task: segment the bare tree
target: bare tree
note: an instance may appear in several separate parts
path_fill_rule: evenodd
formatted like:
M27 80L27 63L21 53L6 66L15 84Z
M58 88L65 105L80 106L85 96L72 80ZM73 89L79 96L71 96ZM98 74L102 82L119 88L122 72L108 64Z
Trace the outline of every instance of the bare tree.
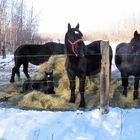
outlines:
M9 21L7 19L7 0L0 0L0 52L2 49L2 45L3 47L2 42L5 42L6 40L7 27L9 23Z
M37 30L37 16L34 15L33 6L33 4L29 11L29 9L27 9L25 2L25 0L11 0L13 1L5 0L0 0L0 51L1 49L1 43L2 41L9 46L11 46L10 50L13 52L14 52L16 48L20 45L25 43L29 43L33 42L34 35Z

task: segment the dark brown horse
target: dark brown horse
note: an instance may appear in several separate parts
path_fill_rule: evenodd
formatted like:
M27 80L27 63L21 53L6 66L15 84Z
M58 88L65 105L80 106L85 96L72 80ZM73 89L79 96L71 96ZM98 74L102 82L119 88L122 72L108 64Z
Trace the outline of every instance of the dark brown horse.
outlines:
M121 73L122 85L124 89L123 90L123 95L127 96L128 77L130 76L134 76L135 78L134 85L134 89L133 98L134 100L139 98L138 95L139 94L138 91L140 75L140 35L136 30L134 33L134 36L130 42L131 43L122 43L117 46L116 51L115 58L115 62L117 67Z
M30 77L28 73L28 64L29 62L35 65L38 65L48 60L51 55L57 55L64 54L64 44L52 42L48 42L48 43L42 45L32 44L27 44L19 46L16 50L14 54L14 57L15 65L12 70L12 74L11 77L10 82L14 82L15 80L15 75L16 73L19 79L20 77L20 73L19 69L22 64L23 66L23 71L25 74L27 78L31 78Z
M71 28L71 26L72 25L68 24L68 30L65 36L65 46L67 58L66 61L66 66L67 74L69 79L70 85L71 94L70 98L70 102L72 102L74 103L76 98L75 97L75 81L76 75L79 79L79 90L81 97L80 103L79 107L85 107L85 100L84 95L85 89L85 82L86 76L98 74L96 73L100 72L101 66L101 59L100 42L102 41L96 41L86 46L82 38L83 36L82 32L79 29L79 23L75 28ZM110 48L110 69L111 71L112 52L111 46Z

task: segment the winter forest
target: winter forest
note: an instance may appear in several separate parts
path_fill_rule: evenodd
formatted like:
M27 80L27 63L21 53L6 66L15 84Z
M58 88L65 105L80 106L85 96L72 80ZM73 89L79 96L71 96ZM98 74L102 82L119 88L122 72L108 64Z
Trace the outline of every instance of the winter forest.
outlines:
M16 47L22 44L27 42L32 44L35 39L37 40L37 38L35 34L37 30L38 24L38 19L37 15L34 15L34 10L33 6L30 8L27 7L25 3L25 0L9 0L0 0L0 37L1 47L4 45L8 51L12 53L13 52L15 51Z

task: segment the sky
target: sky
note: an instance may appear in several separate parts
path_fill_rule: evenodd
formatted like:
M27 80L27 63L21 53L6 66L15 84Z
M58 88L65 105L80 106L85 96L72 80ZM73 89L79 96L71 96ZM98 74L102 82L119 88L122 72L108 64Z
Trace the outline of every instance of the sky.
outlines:
M39 15L39 32L54 33L65 33L67 29L67 23L71 23L72 26L76 26L77 23L80 23L80 29L83 31L104 31L108 30L117 24L121 20L125 20L126 16L127 17L137 16L140 12L139 4L139 0L32 0L34 6L35 14ZM27 0L29 5L30 3L31 5L31 1Z

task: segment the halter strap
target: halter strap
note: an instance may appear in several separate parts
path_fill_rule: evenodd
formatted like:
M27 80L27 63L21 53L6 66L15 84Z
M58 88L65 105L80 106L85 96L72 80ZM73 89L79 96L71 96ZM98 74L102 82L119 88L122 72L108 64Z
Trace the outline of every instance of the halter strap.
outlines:
M68 41L70 44L72 48L72 50L75 55L75 56L79 56L78 55L75 51L76 44L80 42L81 41L83 40L81 38L73 42L71 42L68 38Z

